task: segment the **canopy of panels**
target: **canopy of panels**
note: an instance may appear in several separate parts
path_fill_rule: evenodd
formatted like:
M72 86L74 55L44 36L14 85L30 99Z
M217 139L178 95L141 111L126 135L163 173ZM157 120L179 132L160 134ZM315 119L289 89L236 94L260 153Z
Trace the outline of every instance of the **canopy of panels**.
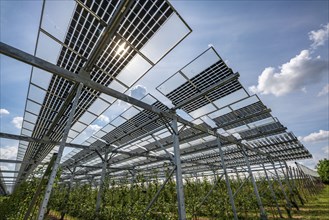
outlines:
M182 118L223 137L230 137L248 147L247 153L251 164L257 164L260 160L266 162L296 160L312 157L309 152L287 128L282 125L278 119L272 116L271 111L256 95L249 95L239 81L239 74L230 69L212 47L208 49L159 85L155 85L157 91L156 95L133 93L131 88L136 88L136 83L171 50L190 33L191 29L167 1L100 1L79 0L70 2L45 1L42 13L35 55L79 75L120 92L134 97L165 112L175 112ZM153 112L123 102L98 91L87 87L83 87L68 137L67 143L79 144L81 148L66 151L61 161L63 181L70 179L70 169L76 168L76 178L83 182L91 177L96 179L100 177L102 160L99 155L109 152L108 175L117 180L128 176L134 171L150 177L156 172L159 176L165 176L166 168L170 166L173 149L172 131L169 119ZM45 140L60 141L70 112L78 84L39 69L33 68L30 81L21 135ZM219 155L218 139L210 133L179 123L179 138L183 175L220 170L222 165ZM16 165L17 183L26 179L37 166L47 162L59 146L47 143L20 141L17 159L24 162ZM246 166L240 146L223 138L220 142L225 155L225 163L229 169Z

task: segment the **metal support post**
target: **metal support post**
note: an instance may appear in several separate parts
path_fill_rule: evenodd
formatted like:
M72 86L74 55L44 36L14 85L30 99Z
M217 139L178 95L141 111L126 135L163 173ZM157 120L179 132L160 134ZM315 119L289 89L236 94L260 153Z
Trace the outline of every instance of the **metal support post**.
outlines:
M300 193L296 184L296 181L294 177L292 172L292 168L290 166L288 167L286 162L284 160L285 165L287 169L287 173L291 180L293 188L293 192L296 192L297 196L300 201L302 205L304 205L304 201L300 194Z
M178 209L179 219L182 220L186 220L186 216L185 203L184 196L183 181L181 163L180 153L179 142L179 138L177 122L177 116L176 113L173 117L172 123L173 135L173 144L175 161L176 169L176 189L177 193Z
M296 184L296 186L299 191L299 193L300 191L302 195L301 196L304 202L306 202L307 201L304 189L300 178L298 174L298 172L297 168L298 170L297 166L295 170L295 167L293 167L292 170L293 174Z
M100 210L101 201L104 188L106 171L108 162L108 151L109 150L105 149L105 153L104 158L100 158L102 159L102 169L100 182L99 189L97 194L96 207L95 209L96 219L98 219Z
M299 208L294 196L295 196L291 185L289 179L288 172L289 172L286 166L286 169L287 173L285 172L283 167L280 161L279 160L280 167L281 165L282 172L284 176L285 181L288 188L289 189L290 197L289 197L292 204L298 211L299 209Z
M311 180L310 179L307 174L305 174L302 170L301 172L302 174L306 183L308 191L309 191L310 195L315 195L314 187Z
M289 177L291 180L292 184L295 189L298 188L296 186L295 179L294 178L291 170L292 170L290 166L288 167L286 163L287 162L284 162L287 170L287 173Z
M283 218L282 213L280 209L276 195L273 189L273 186L271 181L268 176L266 169L264 165L264 163L262 163L263 170L265 174L265 176L269 185L270 190L273 198L275 202L278 212L280 216L280 218Z
M79 98L83 85L84 84L80 83L77 89L74 101L73 102L72 106L63 135L54 166L51 173L50 179L49 179L44 198L41 206L39 211L38 220L43 220L46 210L50 196L54 182L56 177L60 162L64 149L68 134L72 124L73 119L78 102Z
M69 200L70 194L70 192L74 178L75 173L76 169L76 164L75 164L71 173L71 175L68 185L68 187L64 202L63 203L63 211L62 211L60 220L64 220L64 217L67 212L67 207L66 207Z
M309 184L311 187L310 186L313 195L316 195L316 189L315 191L316 187L316 186L313 180L312 176L309 175L305 173L303 174L305 175L307 180L308 180Z
M298 188L300 188L300 185L299 178L296 174L295 169L295 167L292 167L292 172L293 178L295 181Z
M286 201L287 208L289 217L291 218L291 213L290 213L292 206L290 201L283 186L280 176L278 174L277 170L273 161L272 160L272 165L274 169L275 174L277 178L279 184L282 192Z
M221 160L221 165L222 165L225 177L226 184L229 196L230 203L232 208L234 219L236 220L238 219L237 212L236 208L232 191L229 178L227 171L226 165L225 163L224 152L223 152L221 147L221 143L218 137L217 138L217 143L219 150L219 152Z
M255 180L251 169L249 160L244 146L242 146L242 153L243 155L248 168L248 171L253 185L255 196L256 194L256 198L260 211L260 218L263 220L267 219L267 215L263 206L259 193L256 182Z
M31 216L32 209L34 208L38 198L39 197L47 182L47 180L49 176L51 173L52 168L57 156L56 152L52 157L42 178L41 179L39 184L31 200L27 211L24 216L24 220L28 220Z
M297 172L299 173L301 182L302 182L303 188L307 193L308 195L312 195L311 194L310 188L312 188L308 186L308 183L305 177L303 172L299 166L297 164Z
M282 172L285 178L285 181L289 189L290 194L293 195L293 193L289 178L288 174L289 170L288 172L288 168L285 162L284 165L285 163L286 173L282 165L281 161L279 161L280 167L281 165Z
M128 170L132 177L131 176L130 185L130 212L133 212L133 205L135 200L134 197L134 185L136 177L136 170L134 169L132 170Z

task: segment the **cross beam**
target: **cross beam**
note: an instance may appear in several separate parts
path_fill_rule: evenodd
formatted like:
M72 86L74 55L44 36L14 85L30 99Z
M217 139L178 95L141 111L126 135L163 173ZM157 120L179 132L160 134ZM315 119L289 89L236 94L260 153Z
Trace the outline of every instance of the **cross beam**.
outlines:
M214 131L204 127L204 126L195 124L186 120L171 112L163 111L156 107L143 102L139 100L122 93L110 88L100 84L87 78L71 72L65 69L32 55L11 46L4 43L0 42L0 53L25 63L41 69L69 80L77 83L81 83L85 86L106 94L113 97L136 106L173 120L175 118L177 118L177 122L181 123L195 129L217 137L221 140L230 142L230 143L245 147L247 149L255 152L263 156L273 159L273 157L269 154L256 149L254 149L242 143L232 136L228 136L228 137L221 135Z

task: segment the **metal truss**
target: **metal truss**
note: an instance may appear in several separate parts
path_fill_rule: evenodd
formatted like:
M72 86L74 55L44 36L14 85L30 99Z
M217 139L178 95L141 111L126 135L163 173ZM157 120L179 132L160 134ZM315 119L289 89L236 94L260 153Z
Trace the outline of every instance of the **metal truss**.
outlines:
M60 47L58 58L53 63L0 42L0 53L33 66L29 92L26 103L23 127L21 135L0 133L0 138L20 140L17 160L8 162L14 162L18 164L15 171L15 186L26 180L31 172L39 165L46 161L55 150L59 152L48 182L42 206L39 212L39 219L43 219L58 166L63 170L61 181L69 184L69 189L74 182L94 178L100 183L95 208L96 216L100 209L105 178L111 178L120 183L121 179L130 175L132 184L137 173L150 178L155 170L163 180L163 184L145 210L146 214L171 176L175 175L179 219L186 219L183 177L212 172L221 175L216 181L224 177L235 220L238 219L234 198L238 191L233 192L230 185L230 178L234 173L240 182L240 173L248 173L247 181L251 180L260 210L260 219L267 219L258 188L255 172L262 171L268 184L275 177L284 191L277 169L282 167L289 170L285 161L310 158L311 154L286 127L271 115L271 111L256 95L250 96L238 80L240 75L229 68L214 49L210 48L204 52L178 71L156 88L164 97L172 102L173 107L169 107L151 94L136 98L126 92L171 50L190 33L191 29L167 1L117 1L104 5L77 0L76 5L65 36L61 40L41 25L38 34L46 36ZM103 113L114 108L118 100L128 103L128 107L94 134L78 144L78 140L86 129L101 117ZM154 52L146 50L156 43L156 39L161 39L164 30L170 27L170 21L178 22L186 29L172 42L166 42L166 50ZM48 87L44 88L41 83L32 80L38 69L50 74ZM293 181L294 170L283 172L285 180L292 194L295 187ZM146 67L140 71L127 71L135 62ZM70 147L76 149L62 158L64 147ZM4 194L6 190L2 176L0 176L0 193ZM32 88L45 95L41 98L35 98ZM172 167L169 177L166 177L166 166ZM291 208L291 202L285 194L287 206ZM269 184L272 196L275 200L276 196ZM273 176L266 171L274 169ZM279 205L276 205L278 212L282 216ZM40 42L36 47L43 48ZM200 203L206 200L207 196Z

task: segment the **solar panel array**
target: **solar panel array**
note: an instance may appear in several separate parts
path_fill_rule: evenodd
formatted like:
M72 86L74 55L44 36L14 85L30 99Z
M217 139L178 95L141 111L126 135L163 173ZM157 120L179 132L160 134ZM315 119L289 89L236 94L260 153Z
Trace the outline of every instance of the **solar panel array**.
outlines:
M122 91L129 88L183 38L191 32L187 25L183 33L171 42L167 42L165 47L152 53L156 55L147 57L148 54L152 55L147 48L153 43L157 35L161 34L161 27L168 30L169 20L179 20L178 15L167 1L131 1L129 6L116 29L112 30L114 18L126 1L83 1L77 1L64 41L61 44L61 48L56 64L61 67L80 75L86 70L90 79L103 85ZM47 138L57 141L61 139L66 121L71 108L72 99L77 86L64 78L53 75L47 88L43 88L31 81L26 110L26 115L34 119L24 119L22 134L42 139ZM71 141L80 133L95 119L100 115L90 109L100 95L103 102L102 108L106 108L112 104L114 100L105 96L94 90L84 87L80 96L78 107L75 113L73 122L76 126L70 132ZM27 161L35 160L38 164L53 150L53 145L41 145L37 143L21 143L18 158ZM32 90L35 86L39 90L34 93L44 93L44 98L34 99ZM138 73L130 74L135 64L145 65L143 69L137 69ZM107 44L97 45L102 42L109 32L113 34ZM41 27L40 33L46 33L53 40L58 40ZM31 164L19 169L27 172L31 170ZM92 62L91 57L98 52L96 61ZM38 48L45 47L39 41ZM183 20L178 21L184 25Z
M285 127L275 118L272 117L271 110L266 107L257 96L250 96L243 93L233 93L237 91L230 91L226 97L233 94L237 97L231 97L230 101L223 101L223 97L213 101L217 104L219 100L229 104L219 107L215 104L207 102L190 111L199 116L194 119L195 123L201 123L201 125L210 129L215 129L225 135L237 135L239 139L243 140L245 145L269 154L273 158L267 158L252 151L248 151L248 156L251 163L257 165L261 161L268 163L279 161L302 159L311 157L309 153L305 148L291 132L287 132ZM166 168L170 164L170 160L167 156L163 149L166 148L169 153L173 151L173 145L171 133L168 132L165 124L160 122L159 126L153 129L164 127L161 131L155 132L156 140L149 134L141 140L134 141L131 145L140 147L128 151L137 156L118 154L109 161L109 175L119 179L129 176L129 170L134 170L150 176L154 175L155 169L159 175L165 176ZM192 128L186 128L179 133L183 174L191 174L197 172L205 172L215 168L220 169L222 165L220 158L218 145L215 137L201 132ZM203 85L194 79L202 79L204 75L208 75L208 70L213 68L206 67L205 70L195 75L192 80L185 76L186 82L183 82L171 91L168 92L166 96L172 100L173 104L178 105L193 96L197 100L202 98L207 99L208 94L203 91L226 79L224 76L221 80L211 81L212 85L198 86L195 85ZM227 141L223 141L222 144L225 155L225 162L228 168L242 167L246 165L245 159L240 148ZM82 168L77 171L80 181L90 176L100 177L100 161L93 166L95 167ZM73 160L63 163L63 167L71 167L75 164L82 164L87 161L81 160L81 155L77 155ZM222 67L212 72L213 76L224 70L230 70L226 77L234 75L232 71L221 61ZM215 110L204 111L200 114L195 112L210 104L216 106ZM211 89L210 93L216 93L226 85ZM117 149L124 149L125 140L117 145ZM178 96L177 93L186 98L181 101L176 101ZM148 155L155 155L163 158L152 158L146 156ZM216 54L212 47L206 53L212 53ZM183 74L181 69L171 78L175 78L176 74ZM115 129L121 129L126 126L122 124ZM242 90L244 89L238 81L234 79ZM114 141L117 138L112 135L110 140ZM64 175L63 179L69 179L69 175ZM161 85L158 88L165 90L165 86ZM146 153L144 157L139 157L143 152ZM164 147L160 149L158 141ZM230 85L230 80L226 82ZM214 123L209 123L210 119ZM150 133L149 129L145 133ZM191 89L185 89L190 86ZM87 159L93 159L97 156ZM185 105L180 108L184 109ZM135 116L139 117L140 113ZM105 139L106 135L101 138ZM211 73L208 77L212 77ZM200 97L196 97L199 93ZM115 166L116 170L112 170ZM168 82L167 79L164 84Z
M73 12L68 22L67 30L61 38L45 25L40 27L40 37L36 55L45 47L44 37L50 42L55 43L59 49L56 59L47 57L55 64L70 71L126 94L131 94L131 90L137 81L178 43L188 35L191 31L172 6L166 1L110 1L79 1L74 2ZM147 93L138 99L168 113L171 109L159 100L168 99L182 118L213 131L222 137L233 137L240 145L231 142L224 138L221 142L226 164L229 169L246 166L244 156L241 149L241 145L248 147L247 153L251 164L268 163L272 162L310 158L311 155L292 133L287 130L255 94L250 96L238 80L239 74L233 72L220 57L215 50L211 47L158 86L159 98ZM108 175L119 180L135 171L151 177L155 171L160 175L165 176L166 168L171 165L170 155L173 151L173 142L169 119L150 111L141 109L119 101L96 90L83 87L68 138L68 142L90 146L90 149L74 149L62 158L61 165L64 169L62 179L67 181L70 176L68 169L77 166L76 175L80 181L92 177L99 178L102 164L99 154L104 155L106 150L110 150ZM57 141L61 140L74 97L77 85L63 78L35 69L32 73L23 124L22 135ZM179 137L183 174L187 175L222 168L216 137L179 123ZM24 180L33 169L57 150L58 146L20 141L18 159L32 163L17 166L19 180ZM179 32L174 38L167 41L165 34ZM255 152L260 151L271 156L269 158Z

